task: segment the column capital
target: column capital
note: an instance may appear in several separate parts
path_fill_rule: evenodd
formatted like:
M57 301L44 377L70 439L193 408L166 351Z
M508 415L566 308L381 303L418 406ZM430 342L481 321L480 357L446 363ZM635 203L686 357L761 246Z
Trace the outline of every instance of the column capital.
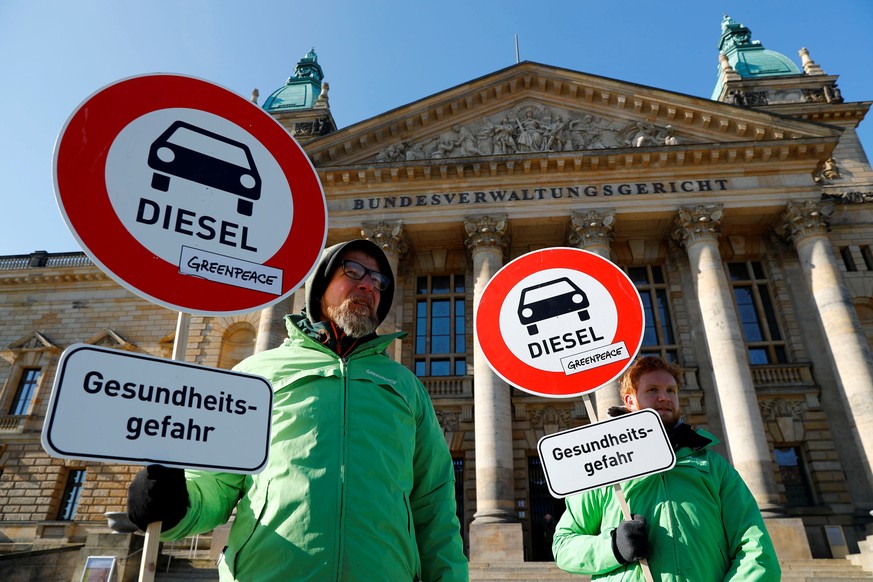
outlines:
M496 249L502 253L510 243L507 234L508 228L507 215L484 215L486 216L465 217L464 226L466 233L465 244L471 252L489 249Z
M361 236L365 239L379 246L387 255L396 257L399 261L408 251L407 237L404 225L401 220L390 222L363 222L361 226Z
M572 211L571 216L571 223L572 231L569 237L569 245L584 249L591 246L598 245L608 248L614 238L613 226L615 221L615 209L595 209L587 212Z
M683 245L687 251L688 246L696 242L704 240L717 241L720 234L721 220L723 213L723 205L719 204L704 205L680 207L675 220L676 227L673 233L673 239Z
M775 227L776 234L796 244L801 240L814 235L822 235L828 233L830 217L834 209L833 203L829 201L806 201L802 202L794 201L789 201L785 210L781 216L781 223Z

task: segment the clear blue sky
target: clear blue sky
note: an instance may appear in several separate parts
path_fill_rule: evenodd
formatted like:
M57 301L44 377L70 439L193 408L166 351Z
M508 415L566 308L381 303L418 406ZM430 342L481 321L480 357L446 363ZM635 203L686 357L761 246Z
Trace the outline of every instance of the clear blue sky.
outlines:
M515 64L515 34L522 59L707 98L715 85L720 24L724 13L750 28L754 39L800 63L797 51L804 46L826 73L840 76L838 83L846 101L873 101L873 3L869 0L778 0L588 1L444 0L439 2L338 0L256 2L223 0L0 0L0 115L0 188L5 202L0 218L0 255L82 250L69 233L56 205L51 172L54 143L67 118L84 99L107 84L138 74L165 72L201 77L247 97L258 87L262 100L285 82L299 59L314 46L330 86L330 108L340 128ZM868 155L873 155L873 114L858 130Z

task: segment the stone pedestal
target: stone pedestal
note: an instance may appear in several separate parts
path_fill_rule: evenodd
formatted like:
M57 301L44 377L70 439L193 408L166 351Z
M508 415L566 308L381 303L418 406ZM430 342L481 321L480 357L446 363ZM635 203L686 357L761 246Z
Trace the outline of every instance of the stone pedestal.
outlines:
M87 535L86 545L81 549L72 580L78 582L82 576L88 556L111 556L116 558L116 582L137 582L144 541L144 536L140 534L101 533Z
M773 542L779 561L810 560L812 556L805 528L801 518L769 518L764 520L767 529Z
M470 562L489 563L499 563L503 564L524 562L523 537L522 527L520 523L478 523L474 521L470 526L469 536Z

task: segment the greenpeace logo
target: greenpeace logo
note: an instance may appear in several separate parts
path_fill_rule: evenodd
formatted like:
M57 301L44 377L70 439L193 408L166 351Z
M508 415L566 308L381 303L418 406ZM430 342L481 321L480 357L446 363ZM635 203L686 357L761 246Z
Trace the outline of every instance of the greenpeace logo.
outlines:
M397 380L395 380L389 379L368 369L366 373L378 379L388 383L392 385L396 385L397 384Z

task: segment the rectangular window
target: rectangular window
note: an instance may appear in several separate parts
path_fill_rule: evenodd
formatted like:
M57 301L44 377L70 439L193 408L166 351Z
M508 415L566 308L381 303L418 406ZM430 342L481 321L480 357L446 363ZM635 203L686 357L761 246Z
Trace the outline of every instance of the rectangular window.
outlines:
M776 460L785 490L787 505L796 507L801 506L810 506L815 504L806 470L805 463L800 449L796 446L783 446L774 450Z
M858 270L855 263L854 259L852 255L851 247L840 247L839 250L841 256L847 272L853 272Z
M674 363L678 360L678 347L675 336L668 296L667 286L662 269L658 264L625 268L627 273L639 292L643 307L645 320L643 337L640 355L645 356L657 356Z
M762 264L756 261L728 263L728 274L731 280L733 294L751 365L780 364L788 362L785 343L778 323L778 319Z
M59 511L56 519L60 521L72 521L75 517L77 507L85 478L85 470L70 470L68 476Z
M417 376L462 376L467 374L466 357L467 348L466 295L464 275L460 274L434 276L418 276L416 288L416 305L414 370Z
M873 251L871 251L871 247L868 245L860 246L861 254L865 264L866 270L873 271Z
M15 395L13 399L12 405L9 411L9 415L24 415L28 412L40 375L41 370L38 368L25 368L21 375Z

